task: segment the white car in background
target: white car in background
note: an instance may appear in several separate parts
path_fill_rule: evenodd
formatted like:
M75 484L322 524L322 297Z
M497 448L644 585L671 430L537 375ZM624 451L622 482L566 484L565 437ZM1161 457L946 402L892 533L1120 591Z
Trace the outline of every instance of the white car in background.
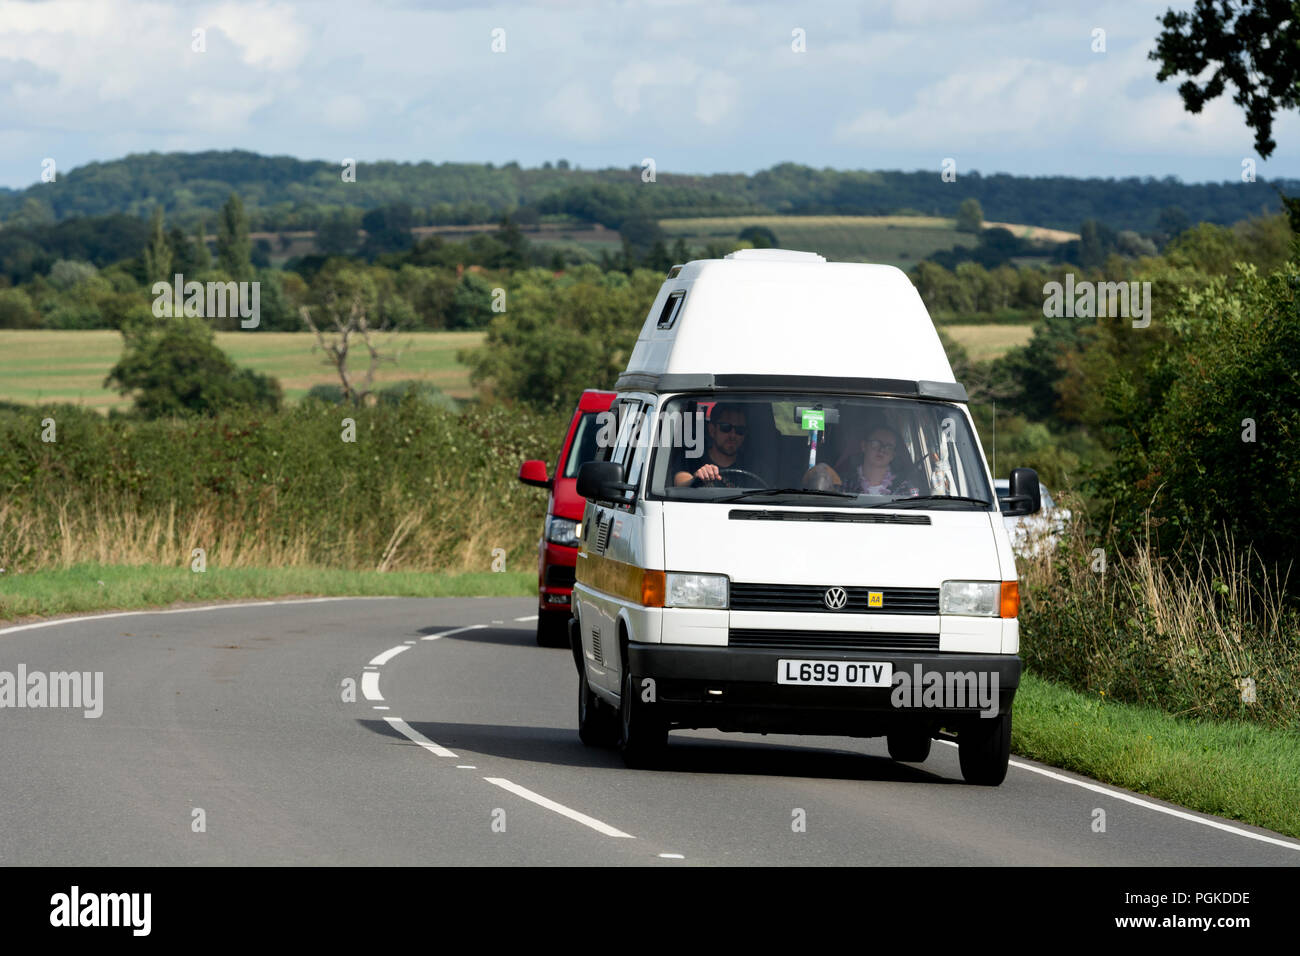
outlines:
M1054 549L1072 516L1070 509L1058 507L1045 485L1040 482L1041 510L1037 514L1022 516L1005 516L1003 520L1011 540L1013 550L1018 557L1032 557L1045 550L1049 552ZM1010 495L1008 479L995 479L993 483L1000 502Z

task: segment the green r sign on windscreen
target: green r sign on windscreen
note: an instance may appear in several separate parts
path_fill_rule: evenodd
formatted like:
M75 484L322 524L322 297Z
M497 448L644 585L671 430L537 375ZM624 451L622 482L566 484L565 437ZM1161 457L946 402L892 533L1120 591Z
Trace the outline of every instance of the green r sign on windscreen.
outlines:
M802 413L802 430L808 430L825 431L825 411L820 409L805 409Z

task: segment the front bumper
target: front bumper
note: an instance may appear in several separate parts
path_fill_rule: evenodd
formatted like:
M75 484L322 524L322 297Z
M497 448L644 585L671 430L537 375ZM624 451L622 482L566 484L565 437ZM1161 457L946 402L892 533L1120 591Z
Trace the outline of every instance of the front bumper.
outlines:
M673 727L705 727L726 730L876 737L899 730L936 732L942 728L957 730L973 721L1010 713L1023 665L1019 656L897 651L817 651L771 648L763 649L631 643L628 647L630 669L638 686L645 677L654 679L656 704ZM891 663L895 684L879 688L794 685L776 683L780 659ZM937 689L931 674L941 675Z
M539 544L539 565L538 590L539 612L567 618L571 612L571 597L578 549L541 540Z

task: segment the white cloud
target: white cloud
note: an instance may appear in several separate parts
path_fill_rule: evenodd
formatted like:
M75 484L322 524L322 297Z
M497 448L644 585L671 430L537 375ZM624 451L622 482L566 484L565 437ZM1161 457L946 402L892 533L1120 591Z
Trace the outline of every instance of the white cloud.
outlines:
M540 124L533 127L553 135L557 133L570 136L581 142L593 142L599 139L605 131L600 106L587 90L585 84L571 82L565 85L546 101L539 113Z
M284 4L273 4L260 0L252 3L227 2L206 11L198 17L200 24L219 29L242 49L244 62L252 66L281 72L298 67L308 48L304 27L298 23L294 9Z
M732 112L738 101L740 85L734 77L717 70L711 70L704 74L697 83L695 117L700 123L710 126L718 124Z

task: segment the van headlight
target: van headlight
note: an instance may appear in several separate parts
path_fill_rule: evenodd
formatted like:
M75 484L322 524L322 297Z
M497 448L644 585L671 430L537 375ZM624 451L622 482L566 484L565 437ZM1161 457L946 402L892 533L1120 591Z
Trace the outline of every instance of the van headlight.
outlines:
M707 608L725 609L728 605L728 590L729 580L727 576L721 575L669 572L666 576L666 597L665 606L674 607Z
M946 581L941 585L939 608L940 614L988 617L999 617L1000 582Z
M546 521L544 534L546 541L554 544L572 547L578 547L579 543L578 535L579 521L548 515Z

